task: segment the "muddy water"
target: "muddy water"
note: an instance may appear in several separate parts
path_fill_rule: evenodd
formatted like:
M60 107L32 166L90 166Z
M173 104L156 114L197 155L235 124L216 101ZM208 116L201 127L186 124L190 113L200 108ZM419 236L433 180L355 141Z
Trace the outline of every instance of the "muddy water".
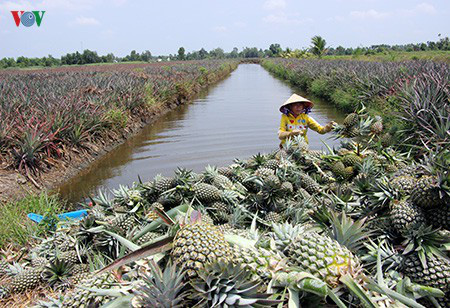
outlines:
M306 96L300 91L275 78L257 64L241 64L228 78L203 93L190 104L178 107L147 127L143 131L97 161L89 168L59 188L62 197L72 202L76 202L89 195L95 194L98 189L112 190L122 185L130 185L137 180L139 175L143 181L151 180L156 174L171 175L177 167L184 167L199 172L208 164L220 166L231 164L234 158L247 158L259 152L267 153L276 149L279 143L277 137L280 115L278 108L281 102L285 101L293 92ZM310 115L323 126L331 120L342 122L343 114L327 103L309 96L316 104ZM322 140L331 146L337 142L331 139L331 134L320 135L309 129L310 148L317 149L324 148Z

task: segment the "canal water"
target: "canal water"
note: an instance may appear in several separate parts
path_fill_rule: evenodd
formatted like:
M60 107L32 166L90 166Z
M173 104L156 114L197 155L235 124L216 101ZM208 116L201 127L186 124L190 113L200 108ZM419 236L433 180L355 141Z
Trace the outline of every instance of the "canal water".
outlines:
M331 120L342 122L344 115L330 104L310 96L271 75L258 64L241 64L228 78L203 92L192 103L181 106L163 116L145 128L141 132L95 162L88 168L59 188L61 196L74 204L89 195L95 195L99 189L108 191L117 188L121 185L130 185L138 180L138 174L143 181L151 180L158 174L170 176L178 166L200 172L208 165L224 166L232 163L234 158L247 158L259 152L268 153L278 148L279 141L277 135L281 115L278 109L280 104L286 100L293 92L314 100L315 106L310 115L323 126ZM331 138L331 134L321 135L309 129L308 136L312 150L324 148L323 141L332 146L338 142Z

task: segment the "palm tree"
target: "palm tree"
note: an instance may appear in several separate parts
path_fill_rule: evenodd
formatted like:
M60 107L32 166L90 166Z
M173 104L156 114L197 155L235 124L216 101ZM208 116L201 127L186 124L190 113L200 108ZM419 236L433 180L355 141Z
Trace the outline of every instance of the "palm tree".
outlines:
M326 51L325 47L326 45L326 41L320 36L314 36L311 40L312 45L311 48L311 52L321 58L322 56Z

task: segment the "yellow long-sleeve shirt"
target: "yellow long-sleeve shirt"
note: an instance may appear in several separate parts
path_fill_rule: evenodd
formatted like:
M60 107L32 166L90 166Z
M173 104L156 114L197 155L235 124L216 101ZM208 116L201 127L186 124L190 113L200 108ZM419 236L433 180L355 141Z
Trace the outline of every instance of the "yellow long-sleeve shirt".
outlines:
M321 134L324 134L328 132L325 126L322 126L318 123L311 117L304 113L303 113L295 117L291 114L288 115L282 114L279 130L279 132L290 132L294 130L300 130L302 131L301 135L304 137L306 142L308 142L307 134L308 128L310 128L315 131ZM286 141L282 140L282 144Z

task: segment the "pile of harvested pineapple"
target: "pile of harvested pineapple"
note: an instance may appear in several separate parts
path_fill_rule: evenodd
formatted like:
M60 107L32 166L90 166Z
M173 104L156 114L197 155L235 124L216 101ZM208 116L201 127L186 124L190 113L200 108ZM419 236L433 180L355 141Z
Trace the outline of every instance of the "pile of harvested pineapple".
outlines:
M100 307L104 305L143 307L254 307L287 306L390 307L448 307L450 303L450 263L448 259L450 216L450 196L448 166L448 152L434 153L415 160L396 150L394 135L383 131L382 120L362 113L354 113L347 116L342 126L335 128L335 138L342 138L341 148L324 151L311 150L300 136L287 141L283 150L268 154L258 154L246 160L239 160L227 167L208 166L201 174L179 168L172 177L156 176L152 182L142 182L112 191L112 197L100 192L88 205L90 214L80 222L60 222L55 232L30 250L25 262L14 264L4 261L0 262L0 274L6 282L0 287L0 296L5 298L44 284L53 289L62 291L60 297L38 302L37 307Z

